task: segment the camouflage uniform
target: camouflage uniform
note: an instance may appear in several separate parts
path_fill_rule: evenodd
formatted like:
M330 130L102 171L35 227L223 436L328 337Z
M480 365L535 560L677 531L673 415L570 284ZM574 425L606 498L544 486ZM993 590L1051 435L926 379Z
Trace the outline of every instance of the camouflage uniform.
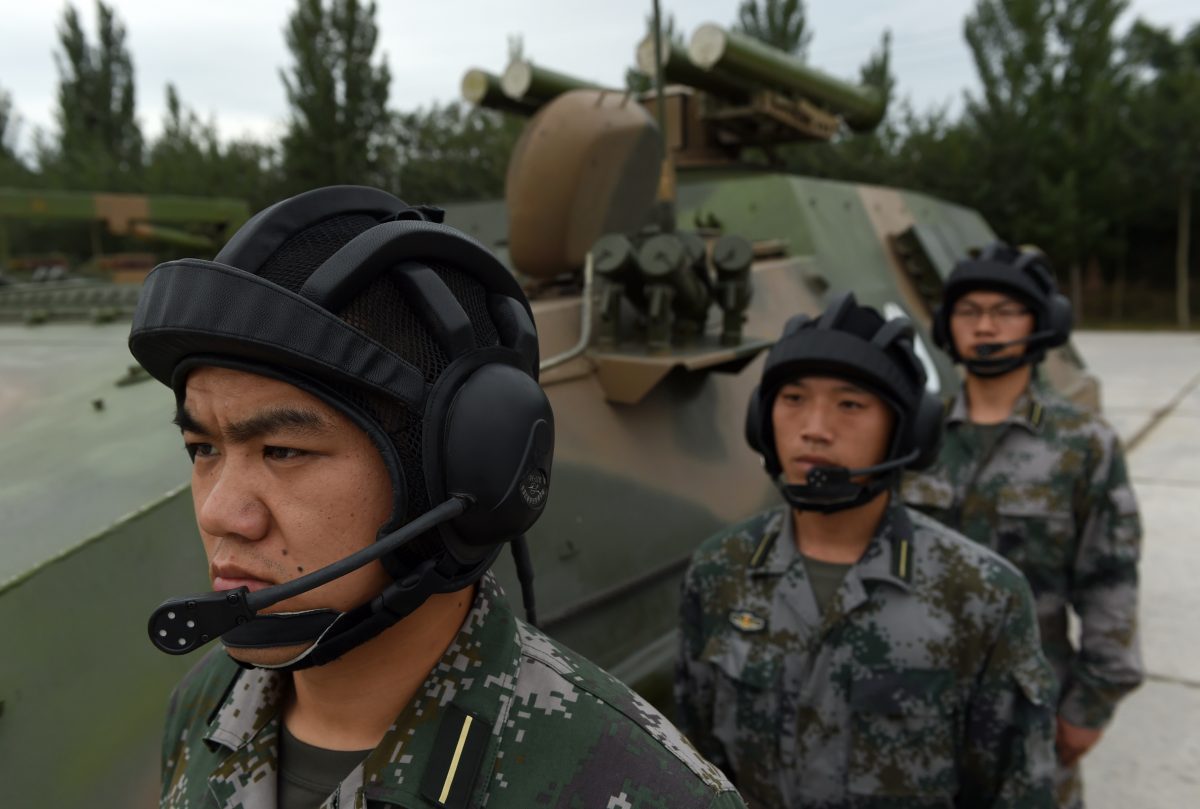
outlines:
M323 804L323 809L380 806L425 807L597 807L604 809L743 806L742 802L718 769L703 760L659 713L608 674L581 659L516 618L490 573L480 582L471 612L453 642L380 743ZM164 742L162 807L179 808L268 809L275 806L277 774L276 759L286 675L259 669L241 670L220 650L210 654L173 694Z
M752 807L1040 807L1051 806L1053 674L1038 647L1032 600L1026 583L1009 563L917 513L893 505L861 559L850 570L824 616L819 613L794 539L790 508L770 510L706 541L696 553L684 581L681 652L675 685L681 727L702 753L723 768Z
M965 396L960 394L949 411L939 463L923 473L906 476L902 493L909 504L1008 558L1026 575L1035 596L1043 647L1062 685L1058 713L1072 725L1099 729L1109 721L1119 700L1142 682L1143 672L1136 620L1137 576L1141 531L1137 507L1117 435L1107 424L1034 382L1017 404L988 456L981 459L979 440L969 419ZM1077 773L1060 772L1063 805L1079 804ZM1081 648L1075 651L1068 638L1068 604L1082 620Z

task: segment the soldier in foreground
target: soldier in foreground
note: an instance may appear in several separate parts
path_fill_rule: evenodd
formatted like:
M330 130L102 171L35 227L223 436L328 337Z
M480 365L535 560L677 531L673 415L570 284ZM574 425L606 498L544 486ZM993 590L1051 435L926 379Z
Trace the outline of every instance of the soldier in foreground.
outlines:
M1107 423L1053 393L1040 383L1034 371L1047 349L1067 342L1071 326L1071 305L1058 291L1043 255L995 243L977 258L961 261L947 279L943 302L935 315L935 341L967 369L964 387L949 409L940 459L927 471L907 477L902 491L909 504L1011 560L1025 575L1035 594L1043 646L1060 682L1056 739L1059 761L1056 789L1062 807L1082 807L1078 760L1097 742L1120 700L1143 680L1136 614L1140 522L1119 439ZM1079 615L1082 632L1078 650L1068 638L1068 605Z
M537 382L538 342L528 304L512 276L486 249L438 220L436 209L414 208L373 188L333 187L287 199L252 218L213 262L186 260L159 266L146 281L129 341L137 360L176 393L178 423L192 461L194 506L215 592L170 600L150 618L151 639L165 651L187 651L220 636L224 646L201 660L172 696L164 741L162 806L254 809L383 805L459 807L737 807L743 804L717 769L701 759L662 716L613 678L517 618L487 569L503 547L531 526L545 505L553 443L553 416Z
M903 506L893 493L900 470L935 458L941 418L940 401L925 390L925 372L914 354L911 324L902 319L888 322L847 295L836 298L818 320L794 317L766 359L761 382L749 405L746 436L779 486L785 503L709 539L698 550L685 577L676 693L681 727L705 757L720 765L753 807L1044 807L1051 806L1053 675L1040 650L1031 593L1017 570L999 556Z

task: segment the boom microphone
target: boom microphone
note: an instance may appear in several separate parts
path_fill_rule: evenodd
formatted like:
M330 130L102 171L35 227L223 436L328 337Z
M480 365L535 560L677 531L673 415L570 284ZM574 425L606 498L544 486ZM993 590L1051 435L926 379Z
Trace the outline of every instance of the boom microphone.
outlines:
M1054 337L1055 332L1047 330L1031 334L1025 337L1005 342L987 343L982 343L975 346L976 354L982 359L986 359L997 353L1012 346L1028 344Z
M854 469L838 466L814 466L808 470L804 484L786 484L780 487L786 499L804 501L808 505L832 506L853 501L862 493L865 485L853 482L853 478L880 474L904 467L915 461L920 453L917 448L905 455L870 467Z
M244 586L232 590L212 592L170 599L162 603L152 614L148 623L149 638L160 651L175 655L186 654L252 619L260 611L289 598L314 589L349 573L398 549L421 534L464 513L471 504L471 500L463 496L454 496L369 546L329 565L285 583L268 587L252 593Z

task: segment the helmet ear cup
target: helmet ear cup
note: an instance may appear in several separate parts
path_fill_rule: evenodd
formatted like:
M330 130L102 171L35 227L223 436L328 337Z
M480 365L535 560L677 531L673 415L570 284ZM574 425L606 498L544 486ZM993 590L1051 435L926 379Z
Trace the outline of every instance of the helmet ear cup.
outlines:
M1042 348L1050 348L1062 345L1068 341L1073 324L1073 310L1070 300L1058 292L1053 273L1042 252L1030 251L1022 254L1014 266L1031 278L1045 294L1044 312L1038 327L1040 331L1050 332L1051 336L1040 342Z
M543 389L523 370L501 362L487 362L470 373L452 393L442 426L442 474L446 495L466 495L474 505L451 523L452 530L442 533L452 553L464 562L491 551L497 544L526 532L539 518L547 501L554 441L554 423L552 410Z
M949 332L949 307L944 302L935 307L932 315L931 328L933 341L936 346L950 354L954 351Z
M758 411L760 411L760 404L758 404L758 391L762 390L761 385L756 385L750 396L750 401L746 406L746 425L745 430L746 442L758 455L762 455L762 425Z
M762 433L760 396L761 386L756 386L752 392L748 402L745 426L745 439L752 450L759 454L763 454L762 441Z
M1073 325L1073 308L1071 302L1062 294L1056 293L1050 296L1047 307L1046 320L1043 330L1052 332L1053 336L1047 339L1045 345L1050 348L1063 345L1068 341Z
M912 447L918 450L918 458L907 468L917 470L929 467L937 460L940 450L943 426L944 408L941 399L935 394L924 390L917 405L912 424Z
M774 442L774 437L766 419L770 417L762 400L762 389L760 384L753 390L748 403L745 427L745 437L749 447L762 457L765 468L772 477L777 476L781 470Z

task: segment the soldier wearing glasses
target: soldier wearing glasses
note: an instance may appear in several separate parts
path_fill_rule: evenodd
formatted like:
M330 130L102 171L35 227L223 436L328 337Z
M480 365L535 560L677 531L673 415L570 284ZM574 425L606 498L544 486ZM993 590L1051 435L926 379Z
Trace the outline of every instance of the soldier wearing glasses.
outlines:
M934 340L966 369L964 387L949 408L939 460L926 471L906 477L902 493L909 504L1008 558L1025 574L1035 595L1043 648L1057 674L1060 687L1056 739L1058 757L1057 798L1061 807L1083 807L1078 761L1099 740L1119 701L1143 680L1136 614L1141 525L1120 442L1112 429L1098 417L1055 395L1039 382L1036 368L1048 349L1067 342L1071 327L1071 305L1058 291L1043 254L996 243L977 257L959 262L947 280L943 303L934 316ZM1077 645L1068 636L1068 607L1078 615L1081 631Z

